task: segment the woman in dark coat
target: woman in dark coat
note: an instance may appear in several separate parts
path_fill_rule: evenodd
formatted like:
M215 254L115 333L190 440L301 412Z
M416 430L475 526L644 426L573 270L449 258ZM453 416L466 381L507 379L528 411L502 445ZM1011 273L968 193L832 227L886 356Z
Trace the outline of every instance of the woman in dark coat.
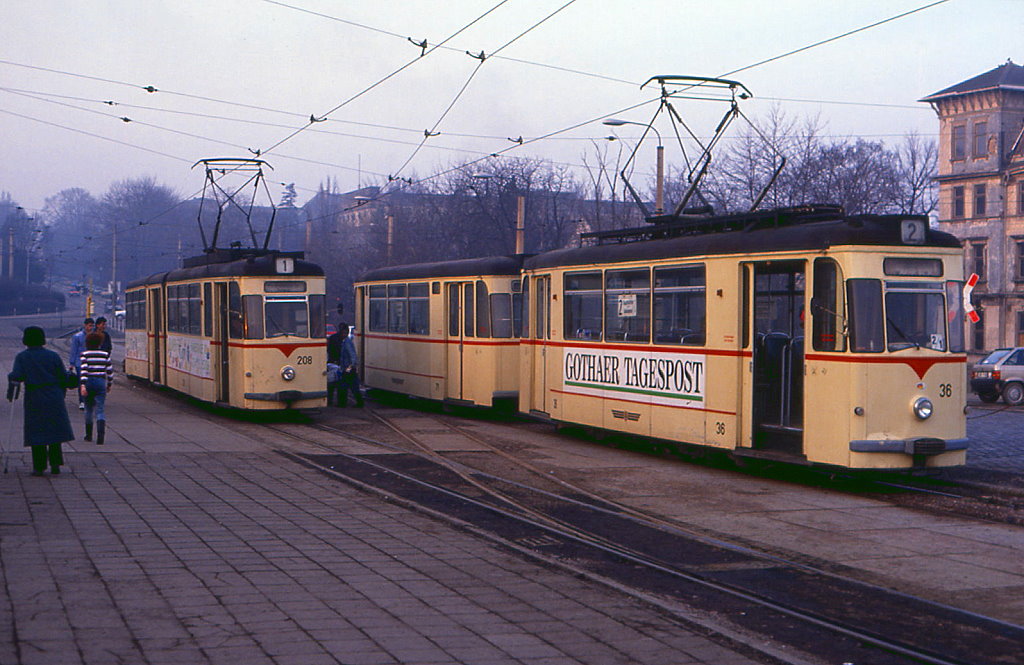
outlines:
M23 343L27 348L16 356L12 370L8 375L7 401L13 401L18 383L24 383L25 392L24 411L24 445L32 448L33 475L42 475L49 460L51 473L58 474L63 463L61 443L75 439L65 404L65 389L75 382L74 377L66 372L60 356L53 351L44 348L45 335L41 327L31 326L24 330Z

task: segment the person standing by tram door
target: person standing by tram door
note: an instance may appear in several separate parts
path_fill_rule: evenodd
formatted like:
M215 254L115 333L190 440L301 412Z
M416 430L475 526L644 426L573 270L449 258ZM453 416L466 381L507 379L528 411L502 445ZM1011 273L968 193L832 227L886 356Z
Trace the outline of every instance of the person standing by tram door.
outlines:
M93 318L89 317L84 320L82 329L75 333L71 338L69 354L69 368L73 370L76 376L80 376L80 355L85 349L85 340L86 336L94 331L95 327L95 322ZM84 403L80 395L78 405L79 410L84 410Z
M343 406L340 400L342 371L341 361L342 345L342 338L339 332L336 331L329 336L327 340L327 404L329 406L335 403L335 395L339 397L338 406Z
M338 334L341 338L341 351L339 364L342 369L340 388L339 406L343 407L347 406L349 389L352 390L356 403L356 407L364 407L364 400L360 388L358 373L356 368L357 362L357 356L354 342L349 333L349 325L343 321L339 326Z
M45 334L42 328L30 326L24 330L22 343L27 347L16 356L12 370L8 375L7 400L12 401L17 398L20 384L24 384L24 446L32 448L33 476L43 476L48 461L52 474L57 475L64 462L61 444L75 439L65 404L65 390L77 383L74 376L66 370L58 353L45 348Z
M102 349L103 337L98 331L86 336L86 348L81 357L81 370L79 374L79 392L85 403L85 423L86 433L84 438L87 442L92 440L94 417L96 426L96 445L103 445L105 437L105 400L113 382L113 371L109 352Z

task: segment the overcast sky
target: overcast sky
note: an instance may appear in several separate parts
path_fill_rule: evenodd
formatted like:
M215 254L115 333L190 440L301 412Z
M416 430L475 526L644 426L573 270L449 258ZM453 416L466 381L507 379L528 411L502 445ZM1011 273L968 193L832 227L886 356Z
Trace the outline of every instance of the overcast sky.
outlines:
M203 173L190 167L201 158L249 156L248 149L259 150L274 169L269 179L276 198L283 183L296 183L301 204L329 176L343 189L382 182L390 174L418 178L514 145L507 138L523 137L528 143L503 154L579 164L592 142L612 133L597 120L609 114L645 123L655 106L618 113L658 95L638 85L656 74L719 76L730 73L755 95L741 106L756 121L777 105L790 117L817 116L833 136L896 139L909 132L936 135L937 118L919 98L1003 64L1009 58L1024 64L1024 0L949 0L904 17L756 67L751 65L928 5L928 0L720 0L574 0L507 0L484 17L500 0L117 0L4 0L0 35L0 189L31 211L61 189L80 186L99 196L118 180L149 175L186 197L202 189ZM725 108L717 102L679 100L677 107L701 134ZM476 23L424 57L408 38L435 46L478 18ZM427 128L441 131L413 155ZM626 140L639 134L636 127L615 130ZM587 123L543 141L528 140ZM480 62L464 52L498 54ZM311 115L328 119L307 127Z

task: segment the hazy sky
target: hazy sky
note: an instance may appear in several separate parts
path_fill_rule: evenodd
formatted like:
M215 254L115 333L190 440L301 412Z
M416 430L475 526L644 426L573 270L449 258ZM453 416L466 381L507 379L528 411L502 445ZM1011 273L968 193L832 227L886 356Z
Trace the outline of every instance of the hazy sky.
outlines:
M190 167L201 158L251 156L246 149L260 150L274 169L269 179L276 198L283 183L296 182L301 203L329 176L343 189L379 183L390 174L419 178L513 145L507 138L531 139L586 122L579 128L505 152L509 156L540 156L573 166L611 129L595 121L608 114L646 122L655 106L617 112L655 97L658 91L638 84L657 74L719 76L930 4L927 0L774 0L574 0L507 0L481 18L501 0L117 0L4 0L0 35L0 189L31 211L60 189L80 186L100 197L115 181L149 175L186 197L202 189L203 173ZM949 0L891 22L735 74L755 95L741 106L756 121L777 105L790 117L817 116L831 135L897 139L910 131L933 135L938 131L934 113L917 99L1012 60L1024 64L1024 0ZM724 108L720 103L679 101L676 106L701 134ZM408 37L432 48L478 18L476 23L424 57ZM413 156L427 128L440 130ZM639 128L617 129L622 138L637 137ZM480 62L464 52L498 54ZM329 117L303 130L311 115Z

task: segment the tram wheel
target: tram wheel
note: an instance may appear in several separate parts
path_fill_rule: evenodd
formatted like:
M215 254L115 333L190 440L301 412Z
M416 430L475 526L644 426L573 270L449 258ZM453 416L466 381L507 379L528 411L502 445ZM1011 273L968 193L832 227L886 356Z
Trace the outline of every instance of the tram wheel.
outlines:
M981 401L985 403L995 403L1000 397L999 393L995 392L988 392L986 393L978 393L978 396Z
M1018 406L1024 403L1024 384L1013 382L1004 386L1002 394L1003 399L1006 404L1012 406Z

